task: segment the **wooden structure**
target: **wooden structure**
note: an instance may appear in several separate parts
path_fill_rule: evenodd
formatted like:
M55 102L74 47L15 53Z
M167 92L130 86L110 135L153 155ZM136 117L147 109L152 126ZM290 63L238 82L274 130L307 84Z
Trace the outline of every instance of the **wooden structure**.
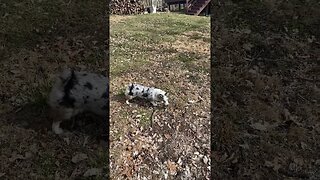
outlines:
M166 1L164 0L143 0L142 2L145 7L151 7L152 5L152 4L157 6L158 7L162 7L164 2Z
M170 8L170 5L174 5L179 4L179 11L180 9L180 5L182 4L184 5L185 13L191 15L198 15L203 11L205 10L207 15L208 14L210 13L210 4L211 0L164 0L169 6Z
M206 14L209 14L210 12L210 4L211 0L186 0L186 14L194 15L198 15L204 10L206 10Z

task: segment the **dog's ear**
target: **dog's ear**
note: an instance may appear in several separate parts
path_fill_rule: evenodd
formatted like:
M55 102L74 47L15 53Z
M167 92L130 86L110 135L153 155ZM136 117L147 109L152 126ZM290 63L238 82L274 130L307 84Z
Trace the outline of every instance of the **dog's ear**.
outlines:
M157 97L159 99L163 99L164 96L162 94L158 94Z

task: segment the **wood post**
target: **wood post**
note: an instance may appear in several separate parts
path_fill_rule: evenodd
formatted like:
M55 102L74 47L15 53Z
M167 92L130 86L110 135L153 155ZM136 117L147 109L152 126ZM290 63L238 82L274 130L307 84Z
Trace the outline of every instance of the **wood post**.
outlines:
M186 0L185 8L185 12L187 15L188 11L188 7L189 5L188 4L188 0Z

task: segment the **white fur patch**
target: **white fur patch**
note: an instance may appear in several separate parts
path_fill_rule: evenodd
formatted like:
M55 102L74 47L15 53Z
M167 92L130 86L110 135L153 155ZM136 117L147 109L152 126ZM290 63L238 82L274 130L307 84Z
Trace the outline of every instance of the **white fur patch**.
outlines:
M128 85L125 91L125 95L127 99L126 102L128 105L130 100L136 97L147 99L151 102L153 106L157 106L158 101L159 102L163 102L165 105L169 105L167 93L166 92L162 90L157 88L144 86L139 84L133 84L133 83Z
M92 73L86 72L74 72L69 69L65 69L57 78L53 86L49 95L48 102L52 112L59 113L52 115L56 117L52 126L52 130L57 134L61 133L58 121L68 120L74 116L84 111L88 111L101 116L106 117L108 114L109 109L108 102L109 95L108 88L108 78L104 76Z
M62 128L60 128L60 125L61 121L55 121L54 123L53 121L52 128L53 132L56 134L62 134L63 132Z

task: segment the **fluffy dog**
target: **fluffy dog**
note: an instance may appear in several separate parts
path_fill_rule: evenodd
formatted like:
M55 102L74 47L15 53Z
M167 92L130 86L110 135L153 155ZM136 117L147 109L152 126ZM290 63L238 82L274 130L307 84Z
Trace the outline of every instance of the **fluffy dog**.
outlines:
M152 87L148 87L138 84L133 84L133 83L128 85L125 91L126 101L127 104L129 104L129 100L130 100L136 97L147 99L151 102L153 106L157 106L157 103L160 102L164 102L164 105L169 105L167 94L165 91Z
M76 72L72 70L68 69L64 69L57 78L53 86L49 95L48 102L50 109L50 116L53 120L52 127L53 132L57 134L62 134L63 132L62 128L60 128L60 123L65 120L70 120L74 116L82 112L87 111L91 112L95 114L103 117L107 117L109 113L108 90L108 80L105 76L92 73L84 72Z

